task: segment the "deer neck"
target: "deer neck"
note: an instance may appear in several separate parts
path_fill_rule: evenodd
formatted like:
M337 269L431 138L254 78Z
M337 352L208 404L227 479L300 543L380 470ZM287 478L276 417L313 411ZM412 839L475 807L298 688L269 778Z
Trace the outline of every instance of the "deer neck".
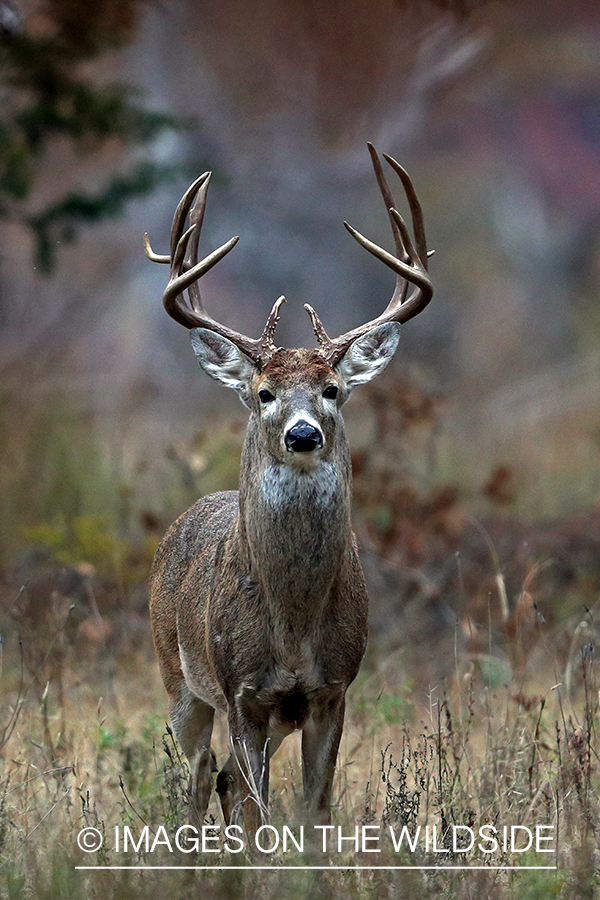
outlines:
M352 545L350 517L351 475L349 447L341 423L336 434L336 442L329 456L308 472L278 461L268 453L256 422L251 418L243 450L240 473L240 508L239 533L253 580L260 585L269 603L281 604L283 597L287 607L301 618L305 614L314 615L324 604Z

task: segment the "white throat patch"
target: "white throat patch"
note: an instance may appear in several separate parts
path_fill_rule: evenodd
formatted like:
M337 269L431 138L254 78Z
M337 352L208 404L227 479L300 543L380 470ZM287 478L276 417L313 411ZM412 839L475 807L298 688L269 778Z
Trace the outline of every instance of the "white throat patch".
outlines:
M266 504L273 508L280 508L308 501L320 507L329 507L339 493L340 487L339 473L335 464L331 462L321 461L316 467L308 470L302 470L283 464L272 464L263 471L261 478L261 492Z

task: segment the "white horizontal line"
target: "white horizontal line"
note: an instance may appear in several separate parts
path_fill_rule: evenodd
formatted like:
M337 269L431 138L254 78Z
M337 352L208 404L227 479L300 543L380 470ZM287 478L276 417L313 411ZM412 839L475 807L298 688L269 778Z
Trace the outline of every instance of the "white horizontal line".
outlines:
M487 865L412 866L408 865L392 866L300 866L293 865L247 866L147 866L108 865L110 866L76 866L75 870L207 870L214 871L237 870L255 870L270 871L293 870L320 870L324 871L335 870L471 870L557 870L558 866L528 865L519 866Z

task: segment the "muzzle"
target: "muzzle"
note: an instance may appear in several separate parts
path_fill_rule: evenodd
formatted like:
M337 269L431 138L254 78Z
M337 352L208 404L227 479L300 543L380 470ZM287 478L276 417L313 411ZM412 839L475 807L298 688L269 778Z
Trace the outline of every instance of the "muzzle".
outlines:
M285 445L287 450L291 452L309 452L323 447L323 436L319 429L310 423L304 420L299 420L285 433Z

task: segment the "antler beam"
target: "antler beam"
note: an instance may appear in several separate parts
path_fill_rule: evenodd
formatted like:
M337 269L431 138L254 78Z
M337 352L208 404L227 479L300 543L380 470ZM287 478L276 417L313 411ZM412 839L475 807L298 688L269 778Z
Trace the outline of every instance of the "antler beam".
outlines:
M396 285L391 300L381 315L334 339L328 336L315 310L306 303L305 308L310 316L321 352L332 366L336 365L356 339L377 325L393 321L404 323L422 311L432 298L433 287L427 271L428 256L422 210L415 189L407 173L397 161L384 153L384 158L400 178L409 204L415 238L414 244L404 220L398 211L396 202L385 177L381 163L373 146L369 142L368 146L380 190L387 208L394 238L396 252L395 256L367 239L346 222L344 224L348 231L362 246L396 273ZM414 291L407 297L408 289L412 283Z
M201 298L198 281L234 247L240 237L235 236L203 259L198 261L198 247L206 205L206 198L211 176L211 172L206 172L191 184L175 210L171 232L170 255L163 255L153 252L147 233L144 237L145 253L151 261L170 265L170 278L163 294L163 304L168 314L177 322L190 329L198 327L206 328L230 340L262 369L276 350L273 339L281 305L286 301L282 296L275 302L260 338L254 339L228 328L212 318L206 310ZM188 303L182 296L187 289ZM184 230L189 213L189 227Z

